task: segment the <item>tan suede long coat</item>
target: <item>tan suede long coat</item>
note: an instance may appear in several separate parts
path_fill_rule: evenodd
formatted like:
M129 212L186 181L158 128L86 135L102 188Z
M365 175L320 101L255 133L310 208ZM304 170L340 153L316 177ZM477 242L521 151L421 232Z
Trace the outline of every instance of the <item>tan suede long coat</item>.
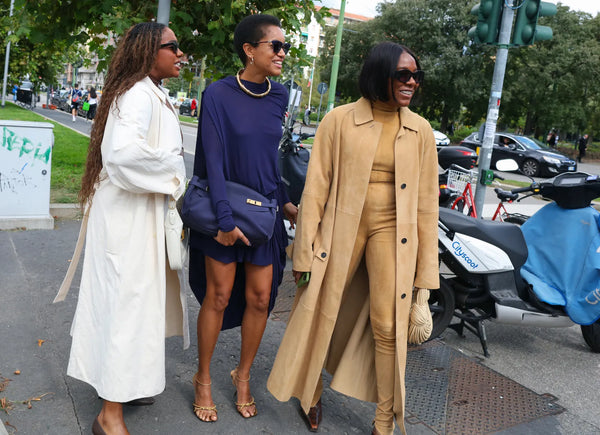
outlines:
M330 388L361 400L376 401L376 382L374 364L374 341L369 320L368 277L363 263L353 278L347 276L367 190L374 156L383 125L374 121L370 101L362 98L356 102L336 108L323 119L315 137L300 209L293 252L293 270L312 272L309 284L298 291L288 325L266 386L279 401L287 401L292 396L298 397L304 410L308 411L323 367L334 376ZM438 171L436 147L432 129L426 120L406 108L400 110L400 127L395 144L395 174L397 221L396 312L397 373L389 381L396 383L394 410L398 423L403 431L404 399L404 379L409 311L413 287L439 289L437 237L438 199Z

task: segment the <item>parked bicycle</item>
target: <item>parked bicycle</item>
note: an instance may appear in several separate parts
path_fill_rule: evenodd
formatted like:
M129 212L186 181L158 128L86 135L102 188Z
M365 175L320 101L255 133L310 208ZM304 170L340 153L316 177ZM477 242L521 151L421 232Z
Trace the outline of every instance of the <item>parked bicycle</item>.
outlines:
M454 164L452 164L448 169L447 184L447 188L455 193L456 195L449 208L460 211L472 217L477 218L477 213L474 200L474 187L473 183L476 181L478 172L475 170L469 170Z

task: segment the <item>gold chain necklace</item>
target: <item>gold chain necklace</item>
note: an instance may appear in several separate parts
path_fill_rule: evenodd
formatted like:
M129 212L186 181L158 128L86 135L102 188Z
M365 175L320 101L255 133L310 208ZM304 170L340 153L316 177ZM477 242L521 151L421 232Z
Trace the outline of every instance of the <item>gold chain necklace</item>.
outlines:
M253 97L257 98L261 98L265 96L270 93L271 87L271 83L268 78L265 78L268 84L268 87L266 91L260 94L258 94L254 93L244 86L241 81L240 77L240 73L244 71L244 69L240 69L236 75L237 82L240 88L247 94Z

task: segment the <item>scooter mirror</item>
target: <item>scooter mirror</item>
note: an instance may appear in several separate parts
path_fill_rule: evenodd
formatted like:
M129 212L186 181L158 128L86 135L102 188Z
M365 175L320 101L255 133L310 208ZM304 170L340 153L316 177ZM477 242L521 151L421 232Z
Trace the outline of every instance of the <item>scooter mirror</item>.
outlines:
M519 169L518 163L515 160L511 159L504 159L496 162L496 169L500 171L515 171Z

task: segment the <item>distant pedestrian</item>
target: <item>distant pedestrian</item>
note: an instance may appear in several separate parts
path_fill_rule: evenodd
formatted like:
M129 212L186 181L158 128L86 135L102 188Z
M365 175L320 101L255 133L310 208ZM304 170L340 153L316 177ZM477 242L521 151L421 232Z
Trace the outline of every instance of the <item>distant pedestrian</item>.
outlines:
M13 102L15 102L16 104L17 98L18 86L17 84L13 84L12 92L13 94Z
M193 118L197 116L197 102L196 98L192 98L191 105L190 103L191 117L193 117Z
M304 124L308 126L310 123L310 117L311 111L310 106L307 106L305 111L304 114L303 120Z
M94 118L96 113L97 105L97 94L95 88L96 87L91 87L89 92L87 95L87 101L89 104L89 108L86 115L86 119L92 121L93 121Z
M549 147L553 148L556 146L557 140L557 136L555 132L553 131L551 131L547 137L547 143Z
M70 94L71 101L72 121L74 122L76 121L77 113L79 107L81 103L82 93L80 89L79 91L79 85L80 84L76 83Z
M580 138L578 144L579 155L578 156L578 162L582 163L582 158L585 156L585 152L587 148L588 136L586 133L585 135Z
M183 54L172 30L161 23L138 23L126 32L115 51L109 66L103 91L103 100L93 124L85 172L79 197L88 217L84 262L76 312L71 330L72 342L67 374L92 386L103 400L102 409L92 425L92 434L129 434L123 416L122 404L139 405L152 403L152 397L165 390L165 335L182 335L187 329L185 299L176 271L170 269L166 253L164 221L169 199L182 197L185 187L185 168L182 153L181 129L161 82L165 78L178 77Z

